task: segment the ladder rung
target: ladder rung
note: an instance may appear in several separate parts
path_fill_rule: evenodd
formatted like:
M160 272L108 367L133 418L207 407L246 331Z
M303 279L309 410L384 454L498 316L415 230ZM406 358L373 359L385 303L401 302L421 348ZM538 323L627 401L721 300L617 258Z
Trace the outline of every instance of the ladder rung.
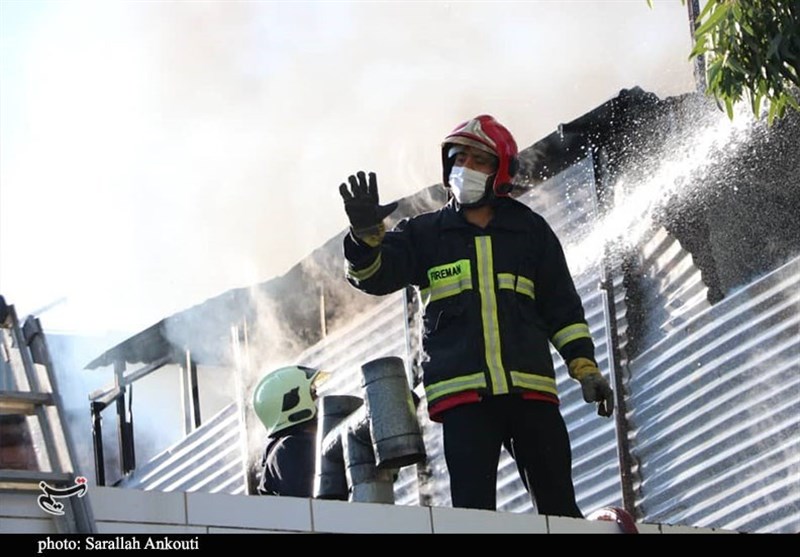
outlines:
M58 472L48 472L28 470L0 469L0 490L39 490L39 482L44 481L52 486L70 486L74 484L74 476L68 473Z
M30 415L34 414L38 406L50 406L55 404L54 398L51 393L39 393L19 391L0 391L0 414L21 414Z

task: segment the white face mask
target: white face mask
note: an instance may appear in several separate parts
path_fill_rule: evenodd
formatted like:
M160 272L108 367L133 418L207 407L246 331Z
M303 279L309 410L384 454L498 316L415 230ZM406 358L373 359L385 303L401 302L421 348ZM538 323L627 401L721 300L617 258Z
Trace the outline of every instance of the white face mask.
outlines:
M478 202L483 197L486 192L486 185L489 175L464 167L453 167L450 173L449 180L449 184L458 203L463 205L467 205Z

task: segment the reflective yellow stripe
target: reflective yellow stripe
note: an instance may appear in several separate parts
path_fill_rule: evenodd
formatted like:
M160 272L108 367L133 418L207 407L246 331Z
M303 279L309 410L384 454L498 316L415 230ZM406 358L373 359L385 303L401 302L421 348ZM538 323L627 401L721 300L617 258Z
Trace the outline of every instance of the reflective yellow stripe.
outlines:
M511 371L510 374L512 383L514 386L552 394L557 396L557 389L555 379L549 377L533 374L515 371Z
M526 295L535 300L534 283L533 281L522 276L519 276L508 273L499 273L497 276L499 289L508 289L513 290L521 294Z
M445 380L425 387L426 398L429 405L436 400L445 396L469 390L486 389L486 381L483 373L476 373L470 375L458 377L453 379Z
M470 261L465 259L431 268L427 272L429 282L430 286L420 290L422 299L424 305L434 301L459 294L464 291L472 289L472 278Z
M461 392L478 390L487 388L484 373L477 373L443 381L424 387L428 404L432 404L438 399ZM511 371L510 374L513 385L520 388L547 393L558 396L557 388L555 379L535 374L515 371Z
M522 294L530 296L533 299L535 299L535 293L534 282L527 278L522 276L518 276L517 279L516 291Z
M560 351L566 344L579 338L591 338L588 325L581 323L577 323L563 328L550 339L555 348Z
M486 361L489 368L493 394L504 394L510 392L505 375L501 358L501 347L495 290L493 263L492 244L490 236L482 236L475 239L478 277L478 287L481 299L481 309Z
M508 289L513 290L515 289L516 275L508 273L500 273L497 275L498 281L498 289Z
M362 281L367 279L374 275L378 271L381 266L381 254L379 252L374 262L364 269L358 270L353 269L352 266L348 265L346 272L348 276L358 281Z

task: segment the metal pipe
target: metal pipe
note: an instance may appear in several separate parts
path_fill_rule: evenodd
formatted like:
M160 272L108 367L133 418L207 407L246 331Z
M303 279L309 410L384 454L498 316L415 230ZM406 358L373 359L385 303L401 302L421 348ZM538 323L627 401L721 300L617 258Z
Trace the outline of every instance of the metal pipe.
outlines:
M243 366L243 358L239 326L235 324L231 326L231 346L234 362L234 376L237 410L238 418L241 425L239 438L239 442L243 456L249 454L248 439L248 433L251 429L250 421L252 413L247 411L247 405L245 401L245 384ZM257 494L258 481L250 466L250 459L245 457L242 461L242 470L246 483L246 493L250 495Z
M313 497L320 499L348 500L348 488L344 460L341 425L346 419L363 406L363 400L355 396L343 395L329 395L318 399L318 418Z
M321 338L326 338L327 336L326 309L325 298L325 293L324 286L321 286L320 289L320 324Z
M129 404L126 404L126 390L132 387L122 387L121 394L117 399L118 437L122 472L123 476L135 469L134 433L132 424L129 420L130 416L128 410Z
M180 386L183 432L184 436L188 436L193 431L192 416L192 399L191 392L192 388L190 374L190 354L187 349L184 354L184 361L179 364L180 376Z
M608 359L615 401L615 430L623 506L625 511L635 516L635 498L633 472L633 461L628 441L627 409L624 395L623 356L619 341L619 329L617 320L614 283L614 275L608 246L605 246L601 267L601 288L604 293L606 323L609 341L608 350ZM599 211L604 211L610 204L611 191L609 174L608 149L604 146L596 150L593 160L595 179L595 194L599 207Z
M361 502L394 503L394 492L393 485L395 477L395 470L381 469L376 465L376 459L369 433L368 420L348 419L346 431L341 434L347 482L350 490L348 500L352 502Z
M92 420L92 432L94 444L95 469L96 473L96 481L98 486L105 486L105 467L102 434L102 417L101 412L105 406L94 402L90 404Z
M413 400L406 375L403 359L396 357L388 357L370 361L362 366L365 400L350 396L329 396L318 399L317 448L313 496L322 499L347 499L351 501L394 503L394 484L398 468L425 460L425 450Z
M425 460L426 456L424 444L413 400L406 377L404 361L398 357L392 356L376 359L362 365L362 384L365 394L365 403L377 467L383 469L396 469Z
M705 93L707 86L705 68L705 55L701 54L694 58L694 66L693 70L696 87L697 92ZM697 19L700 12L699 4L699 0L689 0L686 2L688 13L692 46L693 48L696 44L695 33L701 24Z
M186 349L186 363L188 371L188 375L190 388L191 404L193 424L193 430L194 430L200 427L202 422L201 417L198 374L197 365L192 356L190 351Z

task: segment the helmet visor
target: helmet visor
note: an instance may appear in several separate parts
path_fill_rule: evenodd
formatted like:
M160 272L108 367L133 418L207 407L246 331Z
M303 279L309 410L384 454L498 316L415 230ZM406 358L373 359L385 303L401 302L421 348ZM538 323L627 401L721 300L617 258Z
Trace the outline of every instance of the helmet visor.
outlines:
M474 147L492 155L497 156L497 154L494 149L484 143L483 142L466 137L460 136L451 136L445 139L445 144L453 144Z

